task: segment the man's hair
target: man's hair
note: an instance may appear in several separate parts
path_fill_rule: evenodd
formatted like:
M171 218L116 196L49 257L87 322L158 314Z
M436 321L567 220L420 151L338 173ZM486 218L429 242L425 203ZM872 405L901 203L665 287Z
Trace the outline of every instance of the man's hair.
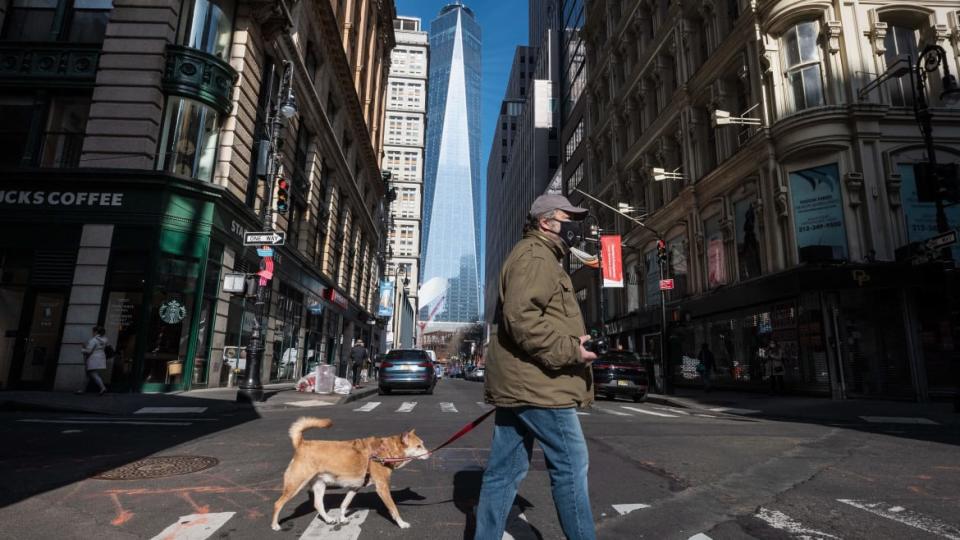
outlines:
M549 219L555 217L557 210L551 210L539 215L528 214L526 222L523 229L524 233L535 230L539 230L539 221L542 219Z

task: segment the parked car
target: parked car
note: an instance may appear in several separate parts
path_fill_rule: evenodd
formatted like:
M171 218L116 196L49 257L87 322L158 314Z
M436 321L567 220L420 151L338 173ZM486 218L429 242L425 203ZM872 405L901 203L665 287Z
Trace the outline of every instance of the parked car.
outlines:
M384 355L380 364L378 388L380 395L390 394L394 390L420 390L427 394L432 394L437 381L434 365L426 351L418 349L393 349Z
M592 367L594 380L595 396L599 398L604 397L608 398L625 397L631 398L636 402L645 401L648 393L648 375L644 364L635 353L628 351L610 351L593 362Z
M484 367L480 366L471 366L465 374L464 377L466 380L477 381L483 381L485 371Z

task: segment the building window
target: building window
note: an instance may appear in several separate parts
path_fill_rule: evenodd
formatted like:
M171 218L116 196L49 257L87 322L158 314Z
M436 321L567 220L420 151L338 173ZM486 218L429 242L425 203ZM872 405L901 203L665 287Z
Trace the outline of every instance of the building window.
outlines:
M5 30L3 36L5 40L18 41L52 41L65 40L78 43L102 43L113 0L25 0L12 0L6 18Z
M734 207L735 217L735 228L737 256L739 269L739 279L744 280L756 277L761 274L761 267L760 244L757 234L759 228L756 222L756 211L753 201L745 199L735 203Z
M35 97L0 97L0 115L4 120L0 125L0 166L15 167L78 167L90 103L90 96Z
M232 33L233 9L232 2L225 0L189 0L183 8L178 35L178 43L182 45L206 52L225 60L229 59L229 50Z
M167 100L158 164L158 169L175 174L207 181L212 180L219 131L217 123L217 113L211 108L198 102L178 96L169 96Z
M891 25L884 39L885 52L883 56L888 67L894 64L900 56L908 55L914 63L918 57L916 31L911 28L895 25ZM909 106L913 104L913 93L910 87L911 77L892 78L888 83L892 106Z
M819 23L812 21L800 23L789 29L782 39L785 56L788 91L792 97L794 110L799 111L807 108L824 105L823 81L819 48L817 42L819 30Z
M793 215L796 233L797 248L800 262L814 262L847 259L847 244L838 167L836 163L789 173L790 190L793 201Z

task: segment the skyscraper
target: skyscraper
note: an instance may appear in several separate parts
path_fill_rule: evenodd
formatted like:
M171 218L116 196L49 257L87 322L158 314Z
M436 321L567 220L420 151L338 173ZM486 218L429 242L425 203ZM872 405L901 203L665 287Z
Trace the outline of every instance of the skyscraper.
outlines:
M448 282L444 306L432 318L438 322L473 322L479 320L480 298L479 283L480 223L480 158L479 151L480 129L481 30L471 9L458 2L444 6L430 25L430 57L427 134L424 193L423 240L423 283L438 277ZM431 313L431 306L422 306L421 319L427 319Z

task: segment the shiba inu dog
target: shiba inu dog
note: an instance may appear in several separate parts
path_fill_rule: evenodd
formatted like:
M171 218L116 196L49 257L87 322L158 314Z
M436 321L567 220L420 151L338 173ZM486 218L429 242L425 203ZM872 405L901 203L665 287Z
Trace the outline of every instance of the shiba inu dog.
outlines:
M308 429L329 427L333 422L328 419L301 417L290 426L289 433L294 449L294 455L284 474L283 492L275 503L272 524L273 530L280 530L278 516L283 506L309 483L313 480L314 504L320 518L327 523L334 522L326 513L323 500L326 486L343 487L349 490L343 500L337 521L342 523L348 506L359 489L372 484L394 520L402 528L409 528L410 524L402 520L391 495L389 482L392 471L406 464L408 460L382 463L373 458L394 458L427 459L429 454L422 441L412 430L389 437L372 437L343 441L303 440L303 432Z

